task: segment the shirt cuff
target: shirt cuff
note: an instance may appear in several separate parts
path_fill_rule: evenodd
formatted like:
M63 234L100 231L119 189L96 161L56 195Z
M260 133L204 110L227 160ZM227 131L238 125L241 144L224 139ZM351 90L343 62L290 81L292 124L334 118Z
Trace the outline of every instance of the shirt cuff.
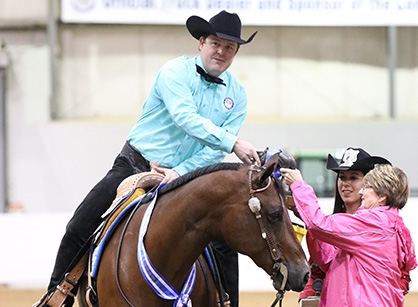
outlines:
M171 169L177 172L180 176L182 176L190 171L188 170L182 165L179 165Z
M224 138L222 150L230 154L233 150L233 148L235 144L238 139L238 136L232 134L228 132L225 135L225 140Z

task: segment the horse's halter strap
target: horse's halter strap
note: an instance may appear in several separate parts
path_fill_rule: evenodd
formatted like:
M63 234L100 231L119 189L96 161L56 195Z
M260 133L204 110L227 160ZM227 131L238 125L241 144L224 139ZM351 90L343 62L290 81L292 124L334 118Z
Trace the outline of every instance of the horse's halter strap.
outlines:
M282 274L283 278L282 284L278 292L277 298L281 300L285 291L285 286L287 281L288 273L287 267L283 263L283 257L277 245L272 237L269 233L264 225L261 214L261 203L259 199L255 195L255 194L266 190L271 184L271 175L268 179L267 186L254 190L252 186L252 175L253 171L261 171L260 169L256 169L252 165L249 170L249 174L248 178L249 188L251 198L250 198L248 203L250 210L254 213L259 225L262 234L262 238L266 240L272 257L274 262L273 270L278 271ZM274 302L272 306L276 305Z

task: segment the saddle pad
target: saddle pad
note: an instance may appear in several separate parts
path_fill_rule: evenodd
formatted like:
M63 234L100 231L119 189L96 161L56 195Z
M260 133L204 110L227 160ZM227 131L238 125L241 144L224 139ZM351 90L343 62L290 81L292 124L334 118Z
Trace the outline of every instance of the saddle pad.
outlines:
M118 207L117 206L111 214L107 219L105 223L106 223L101 232L101 234L96 241L96 246L100 243L107 232L116 219L125 208L133 201L137 198L145 194L145 190L141 188L136 188L131 195L127 195L125 200L121 201Z
M116 197L109 208L101 217L105 219L98 229L96 237L94 241L95 245L98 245L119 214L123 211L125 207L138 197L144 194L152 188L159 185L162 180L163 180L164 176L160 174L151 172L144 172L129 176L120 183L117 189L117 193Z
M126 214L130 212L132 208L136 205L143 199L146 194L144 194L140 191L136 190L130 197L125 200L122 204L108 220L112 220L106 225L105 229L101 235L100 238L96 244L97 244L92 253L92 271L91 276L96 278L101 257L105 247L114 230L119 223Z

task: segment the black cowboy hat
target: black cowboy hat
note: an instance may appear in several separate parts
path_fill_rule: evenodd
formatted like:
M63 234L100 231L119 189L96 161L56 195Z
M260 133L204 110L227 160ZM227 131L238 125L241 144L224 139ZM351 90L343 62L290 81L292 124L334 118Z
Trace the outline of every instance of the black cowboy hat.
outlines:
M339 164L337 162L329 153L327 160L327 169L332 170L336 172L348 170L355 170L362 171L364 174L373 169L375 164L391 164L388 160L382 157L376 156L372 156L361 148L357 148L349 147L345 151L341 160Z
M189 31L193 37L199 40L201 36L210 35L214 35L219 38L228 40L236 42L239 44L246 44L252 41L252 40L258 31L254 32L247 41L241 39L241 22L239 16L235 13L229 13L224 10L219 13L211 18L208 22L202 18L198 16L190 16L186 22L186 26Z

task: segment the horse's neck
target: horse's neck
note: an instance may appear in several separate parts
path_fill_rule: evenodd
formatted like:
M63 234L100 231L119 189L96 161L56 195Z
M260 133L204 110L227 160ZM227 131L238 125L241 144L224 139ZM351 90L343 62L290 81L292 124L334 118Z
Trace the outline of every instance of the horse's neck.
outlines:
M190 270L191 266L204 249L215 237L221 233L223 211L225 211L224 200L231 196L224 186L224 191L220 191L217 183L212 186L190 188L181 188L160 198L157 204L151 220L145 242L150 259L154 265L167 280L182 283ZM230 183L229 188L234 189L233 183Z

